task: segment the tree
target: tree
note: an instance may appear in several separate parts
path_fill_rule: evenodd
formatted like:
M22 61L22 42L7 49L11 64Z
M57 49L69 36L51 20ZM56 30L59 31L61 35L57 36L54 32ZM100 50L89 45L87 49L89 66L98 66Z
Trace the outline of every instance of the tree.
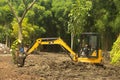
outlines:
M120 62L120 34L117 39L114 43L111 51L110 50L111 63L112 64L118 64L116 63Z
M70 12L70 10L72 6L71 6L73 2L73 0L63 0L59 1L57 0L53 0L52 5L52 10L54 23L52 24L56 27L57 31L57 36L59 36L63 38L67 38L66 39L68 38L67 28L67 24L68 20L69 20L68 15Z
M24 40L23 43L26 44L31 44L32 38L34 39L33 35L34 36L41 35L43 33L45 33L45 29L36 25L32 25L32 24L28 22L28 18L24 18L24 19L22 23L22 30L23 28L22 32ZM12 34L12 37L16 38L18 35L18 30L17 25L18 27L16 20L14 19L12 23L12 26L13 30L11 34ZM39 34L36 33L40 32L39 33Z
M74 37L80 34L84 29L84 27L83 27L86 23L86 17L88 16L88 12L91 10L92 6L92 2L88 0L76 0L75 4L73 4L73 6L71 10L69 15L67 15L71 18L70 19L68 23L68 30L71 34L71 47L73 50L73 41Z
M34 4L35 4L36 0L29 1L25 0L20 1L16 0L16 1L11 0L7 0L7 3L14 15L16 19L18 25L17 29L18 27L18 39L14 41L11 47L12 49L12 53L11 51L13 58L13 60L15 64L17 63L19 58L18 58L20 54L19 53L21 52L17 51L22 47L23 49L22 43L23 45L23 38L22 31L23 33L22 29L23 31L23 27L22 23L25 17L25 16L30 9L31 9ZM16 10L19 8L19 5L22 9L21 5L25 6L24 7L24 9L22 13L20 14L18 13L20 12Z
M113 20L110 22L110 25L112 27L113 31L117 35L119 34L120 31L120 26L119 25L120 25L120 6L119 5L120 5L120 1L119 0L113 0L113 3L114 3L114 9L111 10L114 11L115 14L113 15L114 18L113 18ZM112 15L111 16L112 16Z
M118 37L117 38L115 42L113 44L111 52L110 50L111 64L113 64L118 65L116 64L120 63L120 25L119 27L120 23L120 8L119 4L120 6L120 1L118 0L113 0L113 2L115 6L116 7L112 8L112 12L114 9L115 14L114 15L113 14L114 18L115 19L111 20L110 25L112 29L112 31L116 34L114 35Z
M10 23L12 22L13 18L12 12L10 11L9 7L5 2L4 0L0 1L0 18L1 16L0 20L0 24L1 28L0 26L1 32L0 36L1 34L1 42L6 44L8 47L10 44L9 45L10 41L8 38L11 37L10 32L12 31L11 28L11 24ZM4 34L4 32L5 32L5 33Z
M18 15L16 10L14 9L13 5L12 5L14 1L8 0L7 1L7 2L9 6L15 17L17 21L18 25L18 39L22 42L23 37L22 36L22 24L23 20L25 17L25 16L27 13L32 7L36 1L37 0L33 0L33 1L29 3L28 1L24 0L22 0L24 8L24 10L21 16ZM17 1L20 3L21 3L21 1ZM18 7L20 4L17 4Z
M92 24L88 26L92 26L92 30L95 32L99 32L102 37L101 38L102 44L102 48L105 50L110 50L113 42L114 41L116 36L115 33L116 32L115 28L117 28L112 24L115 23L116 13L118 13L118 9L117 11L116 6L114 2L113 1L115 0L107 0L109 1L103 0L94 0L93 3L93 7L91 11L90 12L91 18L90 16L89 22Z

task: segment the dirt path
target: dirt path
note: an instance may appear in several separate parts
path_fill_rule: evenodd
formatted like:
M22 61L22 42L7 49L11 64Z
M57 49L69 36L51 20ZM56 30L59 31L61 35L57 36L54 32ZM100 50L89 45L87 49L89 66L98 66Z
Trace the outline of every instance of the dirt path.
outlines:
M19 68L15 65L12 63L12 59L11 55L7 54L8 55L0 55L0 80L120 80L120 67L116 67L111 65L107 63L103 66L97 66L85 63L75 63L71 61L69 57L65 54L55 53L47 53L43 52L38 55L32 55L28 56L26 60L25 65L24 67Z

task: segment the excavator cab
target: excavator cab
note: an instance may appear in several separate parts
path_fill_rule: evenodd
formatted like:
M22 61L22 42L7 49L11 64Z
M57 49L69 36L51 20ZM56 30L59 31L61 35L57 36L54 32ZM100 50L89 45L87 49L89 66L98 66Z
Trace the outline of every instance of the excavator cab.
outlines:
M80 55L84 57L84 56L90 58L98 58L98 54L99 44L98 34L96 33L82 33L80 37L80 50L79 55L80 53L79 57ZM94 50L96 52L97 53L93 54Z
M100 63L102 59L102 51L100 49L100 38L98 37L100 37L98 33L94 33L88 32L90 33L82 33L79 39L80 46L78 47L80 47L78 55L79 58L78 61L86 62L95 63Z

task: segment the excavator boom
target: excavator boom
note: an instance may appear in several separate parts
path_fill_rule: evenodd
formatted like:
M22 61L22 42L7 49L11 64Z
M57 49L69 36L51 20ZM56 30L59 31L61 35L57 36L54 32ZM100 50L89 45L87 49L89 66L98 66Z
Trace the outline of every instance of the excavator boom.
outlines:
M32 54L30 53L35 50L39 45L55 45L56 44L61 46L67 50L70 54L71 57L73 61L77 61L77 59L78 59L76 54L64 41L60 38L41 38L37 39L33 46L27 50L26 55Z

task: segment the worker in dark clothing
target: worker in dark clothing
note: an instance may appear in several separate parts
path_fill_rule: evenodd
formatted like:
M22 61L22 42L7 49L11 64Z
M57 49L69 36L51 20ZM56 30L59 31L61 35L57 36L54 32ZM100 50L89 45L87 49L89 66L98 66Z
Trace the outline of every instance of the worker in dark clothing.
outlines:
M90 50L90 46L87 44L86 43L83 49L82 47L81 54L83 56L84 56L88 57L89 55Z

